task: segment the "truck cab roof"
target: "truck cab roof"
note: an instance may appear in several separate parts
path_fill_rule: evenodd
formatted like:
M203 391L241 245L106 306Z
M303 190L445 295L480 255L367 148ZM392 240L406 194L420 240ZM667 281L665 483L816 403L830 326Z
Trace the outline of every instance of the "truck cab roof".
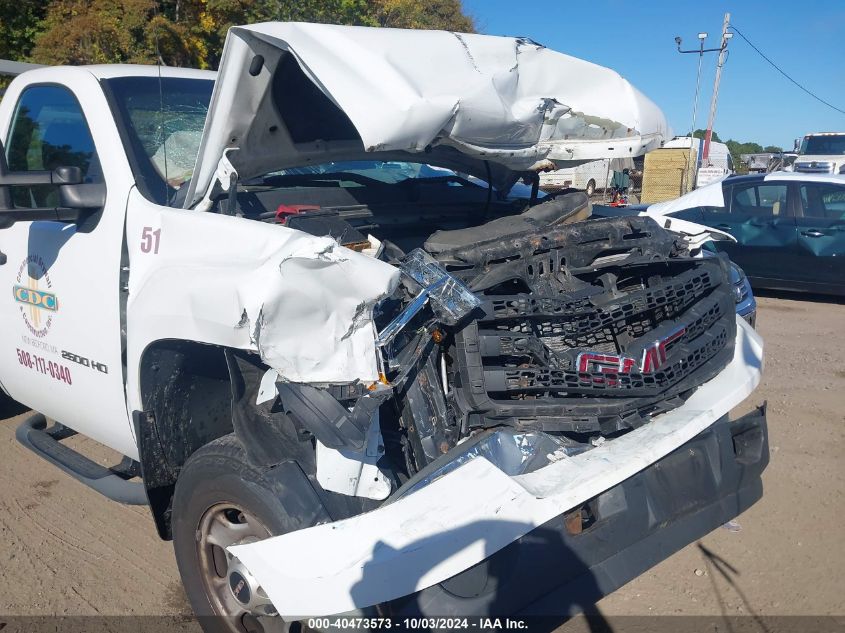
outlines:
M26 75L30 80L35 79L37 74L46 73L53 73L58 68L80 69L87 70L99 80L123 77L173 77L191 79L205 79L213 81L217 78L217 71L201 70L166 66L131 64L98 64L94 65L70 66L60 67L50 66L27 71Z

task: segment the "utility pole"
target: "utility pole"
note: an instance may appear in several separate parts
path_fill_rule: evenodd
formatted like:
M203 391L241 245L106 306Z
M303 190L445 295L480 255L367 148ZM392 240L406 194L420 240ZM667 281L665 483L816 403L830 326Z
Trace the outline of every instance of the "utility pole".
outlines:
M691 173L694 179L695 172L692 168L693 162L693 154L694 144L693 140L696 123L698 100L700 89L700 83L702 62L704 51L704 42L707 36L707 32L699 32L698 37L700 43L698 53L698 66L693 109L692 124L690 134L690 150L683 176L681 196L692 189L692 184ZM696 52L695 50L685 51L681 50L681 39L678 35L675 39L678 46L678 51L682 53L692 53Z
M698 100L700 89L701 70L703 54L709 52L722 52L723 48L714 48L704 49L704 42L708 34L705 32L699 32L697 36L699 41L699 49L681 50L682 39L679 35L674 38L677 45L678 52L684 54L698 54L699 57L694 100L692 126L690 132L690 150L683 176L682 188L681 195L693 189L696 172L693 167L694 139ZM694 164L697 166L697 159Z
M719 88L722 69L725 62L728 40L732 38L733 34L728 32L730 24L730 13L726 13L724 17L720 50L718 58L714 86L707 128L704 141L702 160L704 165L708 165L709 149L711 140L717 105Z

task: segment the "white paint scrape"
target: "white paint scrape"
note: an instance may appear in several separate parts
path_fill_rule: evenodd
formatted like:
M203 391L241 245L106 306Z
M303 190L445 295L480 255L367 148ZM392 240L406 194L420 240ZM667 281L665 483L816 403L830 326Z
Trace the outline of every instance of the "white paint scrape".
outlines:
M654 418L650 423L580 455L553 463L530 474L510 477L480 456L412 493L374 511L344 520L270 538L256 543L228 548L255 576L283 617L292 618L340 613L400 597L436 584L474 565L536 527L616 485L683 445L743 401L757 386L762 370L763 348L761 338L739 317L734 360L716 377L699 388L681 407Z

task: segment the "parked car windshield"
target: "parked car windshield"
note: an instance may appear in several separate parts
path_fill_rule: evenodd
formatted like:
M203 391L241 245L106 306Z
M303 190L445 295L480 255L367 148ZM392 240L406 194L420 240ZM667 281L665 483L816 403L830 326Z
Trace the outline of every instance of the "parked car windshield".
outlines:
M800 150L800 155L845 155L845 133L838 135L821 135L804 137Z
M120 77L104 81L114 109L139 190L151 201L164 205L170 204L178 190L191 179L214 84L213 80L164 77Z

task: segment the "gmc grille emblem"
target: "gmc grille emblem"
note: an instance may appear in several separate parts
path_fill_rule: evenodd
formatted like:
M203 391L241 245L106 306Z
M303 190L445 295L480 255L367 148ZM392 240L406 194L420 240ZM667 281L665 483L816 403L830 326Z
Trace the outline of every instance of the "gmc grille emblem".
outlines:
M681 326L662 339L656 341L645 349L639 362L630 357L589 351L580 353L577 357L576 362L577 368L580 373L598 373L613 376L622 374L641 373L652 373L666 365L668 346L682 337L687 331L685 326ZM609 385L616 381L608 380Z

